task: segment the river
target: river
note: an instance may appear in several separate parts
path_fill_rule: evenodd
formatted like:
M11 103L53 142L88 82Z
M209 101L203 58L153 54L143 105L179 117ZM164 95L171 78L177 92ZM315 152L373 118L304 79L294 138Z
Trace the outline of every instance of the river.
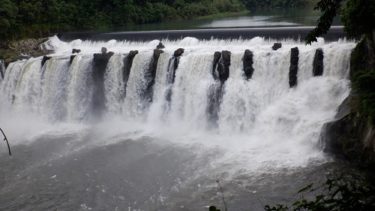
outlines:
M32 58L11 63L0 80L0 123L12 145L13 157L8 157L5 146L0 148L0 210L207 210L209 205L215 205L224 210L224 199L229 210L262 210L266 204L289 203L298 198L297 191L306 184L322 182L330 174L345 166L324 152L320 141L321 131L325 123L334 120L338 107L350 92L349 69L350 53L356 43L345 40L326 42L322 39L312 45L306 45L301 41L283 38L281 49L271 50L275 41L261 38L222 40L201 40L191 37L175 40L163 40L165 47L162 52L154 50L159 41L132 42L115 40L103 41L80 40L64 41L52 36L48 44L55 52L47 57ZM258 15L254 17L235 17L201 22L196 27L244 26L249 27L269 26L271 22L276 26L307 24L311 17L307 16L299 21L285 16ZM96 54L104 47L114 54ZM324 66L320 73L316 73L316 62ZM81 49L79 53L72 55L72 49ZM318 52L323 52L324 57L317 57Z

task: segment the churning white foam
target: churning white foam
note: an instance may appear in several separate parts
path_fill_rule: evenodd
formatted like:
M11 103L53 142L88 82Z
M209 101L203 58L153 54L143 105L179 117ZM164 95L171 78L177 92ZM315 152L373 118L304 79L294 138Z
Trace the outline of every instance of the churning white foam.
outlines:
M291 40L282 41L283 47L275 52L271 48L275 41L256 38L249 40L211 40L205 41L189 38L174 41L162 40L166 47L158 62L153 94L153 102L146 107L139 93L145 86L144 74L151 62L152 51L160 41L153 41L148 43L123 41L95 42L78 40L70 42L63 42L54 37L48 41L47 47L56 51L42 68L41 62L42 58L34 58L10 64L5 73L5 78L0 83L0 126L7 131L9 138L20 144L31 136L47 133L78 133L88 127L95 128L95 137L92 144L108 144L127 139L136 139L147 136L152 137L157 141L164 141L182 146L198 146L203 151L218 150L221 154L220 158L210 164L212 169L221 169L223 165L246 171L256 171L306 166L313 161L324 161L324 155L318 144L321 129L324 124L334 118L337 108L350 92L350 84L348 78L350 53L355 44L344 40L327 44L322 39L310 46ZM207 118L208 96L210 88L216 83L212 76L213 59L214 51L227 50L231 52L230 77L226 82L218 116L217 127L211 127ZM99 52L102 46L115 53L108 63L104 78L106 111L102 121L93 123L89 121L94 87L92 76L93 54ZM298 87L289 88L290 48L298 46L300 53L299 60ZM254 74L251 80L246 80L243 75L242 57L246 48L254 53ZM167 80L173 53L177 48L184 48L185 52L180 59L174 83L170 84ZM313 77L312 72L314 55L317 48L322 48L324 53L324 76ZM134 58L127 85L122 81L124 60L130 50L140 51ZM70 52L75 48L82 50L70 63ZM166 98L166 94L170 89L172 94L169 102Z

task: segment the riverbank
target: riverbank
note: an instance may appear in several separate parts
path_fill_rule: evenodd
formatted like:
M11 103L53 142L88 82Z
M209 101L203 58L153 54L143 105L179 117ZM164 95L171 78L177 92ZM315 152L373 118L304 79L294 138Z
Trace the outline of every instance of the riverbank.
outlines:
M351 56L350 79L352 83L352 91L349 97L341 105L336 117L336 121L326 124L323 136L323 141L326 145L326 151L336 154L338 156L355 163L361 167L371 171L375 171L375 129L374 125L375 121L375 86L375 30L372 34L364 36L353 51Z
M42 48L40 45L48 40L48 38L42 38L34 39L30 38L32 39L23 39L15 41L10 41L5 43L0 46L0 60L4 60L5 65L9 64L9 63L23 58L36 57L44 55L51 53L47 50Z

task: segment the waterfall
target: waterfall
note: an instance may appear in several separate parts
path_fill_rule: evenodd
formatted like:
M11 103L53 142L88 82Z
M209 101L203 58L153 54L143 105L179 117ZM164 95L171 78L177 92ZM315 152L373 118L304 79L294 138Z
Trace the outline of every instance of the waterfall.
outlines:
M320 131L324 123L333 119L338 107L350 92L350 84L348 78L350 54L355 43L343 40L327 43L322 40L308 47L299 41L284 40L281 48L276 50L271 49L275 41L256 38L249 40L212 40L202 41L190 38L175 41L164 40L165 50L154 50L159 41L145 42L122 42L113 40L108 42L73 41L68 43L58 41L55 54L49 55L48 59L41 57L10 63L5 71L0 64L1 77L0 82L0 115L6 113L29 112L38 114L48 122L79 122L89 124L96 122L108 121L115 116L126 122L136 122L152 129L155 133L208 134L228 137L237 136L246 141L240 147L225 145L250 154L256 149L262 148L264 154L253 154L259 161L269 160L266 155L274 155L273 160L298 160L300 155L306 156L305 162L312 157L321 156L320 150L315 150L318 142ZM111 55L96 54L103 46L111 51ZM71 55L72 49L81 49L77 54Z

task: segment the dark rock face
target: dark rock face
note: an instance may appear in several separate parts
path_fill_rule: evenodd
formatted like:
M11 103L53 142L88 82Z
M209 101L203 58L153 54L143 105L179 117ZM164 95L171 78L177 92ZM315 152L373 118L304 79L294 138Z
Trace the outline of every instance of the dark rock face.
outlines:
M165 47L163 43L161 41L156 48L156 49L160 49L158 50L163 49L165 48Z
M231 52L227 51L223 51L221 52L215 52L214 56L213 65L213 72L212 72L215 82L210 88L208 96L208 103L207 110L208 120L212 125L216 128L219 115L221 102L222 102L222 98L224 93L224 85L226 81L229 77L229 70L231 63Z
M282 48L282 43L274 43L273 47L271 48L275 51L279 49Z
M94 90L92 106L93 111L95 115L94 116L100 117L102 113L105 108L105 101L104 80L104 76L106 68L110 58L115 54L112 52L108 52L107 54L106 50L104 53L98 54L94 54L93 65L93 73Z
M222 84L223 83L229 78L229 68L231 64L231 52L227 51L222 51L221 53L219 52L215 52L214 57L214 63L213 76L215 80L219 80Z
M4 61L2 60L0 60L0 76L3 80L4 79L5 67Z
M215 72L219 61L221 57L221 52L215 52L214 55L213 64L213 68L212 72L214 76L215 79Z
M125 85L127 84L129 77L130 73L134 58L138 53L138 51L130 51L128 55L124 58L123 81Z
M354 83L353 90L349 97L341 105L336 116L336 120L325 125L322 131L321 140L324 146L324 150L337 156L353 162L357 165L364 167L370 170L375 170L375 131L374 122L369 115L363 108L363 104L370 99L363 95L356 85L359 76L363 75L370 74L370 71L375 69L375 41L369 37L367 37L362 40L352 52L351 56L350 73L352 82Z
M44 56L41 62L42 66L44 66L44 65L47 61L51 59L52 58L48 56Z
M375 160L374 145L368 143L374 143L375 137L375 130L367 118L360 117L357 113L352 113L350 109L352 107L351 103L357 99L350 98L346 99L340 107L339 112L335 121L325 124L322 131L321 140L325 152L334 154L335 156L355 162L362 166L370 166L375 164Z
M123 76L124 88L124 93L122 98L123 100L126 96L126 90L128 81L132 66L134 58L138 53L138 51L134 50L136 51L130 51L128 55L124 58Z
M158 61L160 56L163 52L162 50L156 49L155 48L149 67L145 73L145 80L146 82L145 89L143 92L142 97L144 101L145 102L149 104L150 103L153 101L153 87L155 83L155 79L157 68Z
M72 49L72 54L79 53L82 51L79 49Z
M220 81L218 81L212 85L209 90L208 97L208 105L206 111L208 119L208 121L213 125L211 126L217 127L217 122L219 118L220 107L222 100L222 99L224 92L224 88L223 83L222 85Z
M291 88L297 86L297 76L298 72L299 54L299 49L296 47L291 49L291 59L290 63L289 80L289 84Z
M324 64L323 62L324 58L324 54L322 49L317 49L315 53L313 64L313 76L322 76L323 74L324 68Z
M69 64L72 64L73 61L76 56L75 55L71 55L70 57Z
M249 50L245 50L244 56L243 59L243 69L246 80L247 80L251 79L254 72L253 63L253 52L252 52Z
M179 65L180 58L184 52L184 49L182 48L178 48L174 53L173 57L169 60L167 78L167 82L169 85L173 85L175 81L176 72ZM167 89L166 94L166 98L167 102L170 102L172 98L172 88L171 86Z
M174 53L174 57L178 57L182 55L184 53L184 49L182 48L177 49Z
M174 83L175 73L177 69L179 64L180 58L184 52L184 49L182 48L177 49L174 53L174 57L173 55L174 59L173 66L174 71L173 76L173 81Z

